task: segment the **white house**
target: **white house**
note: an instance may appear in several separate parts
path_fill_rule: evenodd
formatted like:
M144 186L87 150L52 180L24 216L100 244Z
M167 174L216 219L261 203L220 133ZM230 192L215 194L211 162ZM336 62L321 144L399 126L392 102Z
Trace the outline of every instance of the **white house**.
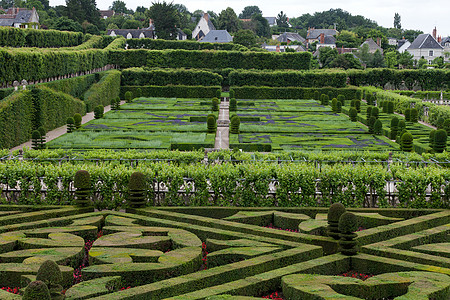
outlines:
M398 48L399 49L397 49L399 53L403 53L408 49L411 44L409 41L403 38L404 39L398 40L398 45L397 43Z
M427 60L428 64L431 64L434 59L438 57L443 56L444 48L432 35L428 34L420 34L413 42L408 48L407 51L413 55L415 60L421 59L422 57Z
M446 37L441 40L441 46L445 47L444 48L444 61L446 62L450 62L450 37Z
M7 9L6 14L0 14L0 26L3 26L19 28L30 28L39 29L39 17L35 8L31 10L24 8L13 8L15 7Z
M215 26L213 24L210 19L210 17L208 13L204 13L203 17L201 18L192 33L192 38L198 41L202 39L212 30L216 30Z

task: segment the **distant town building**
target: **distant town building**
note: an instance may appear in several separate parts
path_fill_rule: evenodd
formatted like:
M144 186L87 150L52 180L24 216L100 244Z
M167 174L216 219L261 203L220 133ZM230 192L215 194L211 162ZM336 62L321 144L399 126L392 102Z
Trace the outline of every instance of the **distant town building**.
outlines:
M336 38L332 35L325 35L323 32L319 37L319 41L316 45L316 49L318 49L322 47L325 47L336 48Z
M383 53L383 49L381 47L381 38L377 38L377 42L375 42L372 38L368 38L367 40L362 43L360 47L363 47L364 45L368 45L369 49L369 53L374 53L378 50L382 53Z
M210 19L210 17L208 13L204 13L202 17L195 28L192 33L192 38L198 41L202 39L212 30L216 30L215 26L213 24Z
M420 34L413 42L408 48L407 51L413 55L415 60L421 59L422 57L427 60L428 64L431 64L434 59L438 57L443 56L444 48L436 39L436 27L433 31L433 35L429 34Z
M128 39L135 38L144 38L157 39L157 37L155 27L152 19L150 19L149 22L149 26L148 28L138 29L109 29L107 30L107 34L111 36L122 36ZM187 36L182 30L178 29L177 30L177 35L176 39L179 40L186 40Z
M39 17L37 12L35 8L31 10L24 8L17 8L13 7L8 9L5 14L0 14L0 26L3 26L19 28L30 28L39 29Z
M114 10L99 10L100 15L102 19L106 19L111 17L115 15L115 14Z
M276 21L276 17L264 17L268 22L270 27L272 27L276 25L277 24Z
M286 52L286 49L291 49L295 51L296 52L304 52L307 50L301 45L268 45L264 43L262 46L262 49L264 49L270 52Z
M286 32L276 37L276 41L277 40L280 42L290 44L288 43L295 42L299 42L304 44L306 43L306 39L301 36L298 33Z
M322 33L325 36L334 36L338 34L338 31L335 29L321 29L309 28L307 31L306 42L309 44L316 42L319 42L319 39Z
M411 44L409 41L403 38L404 39L398 40L398 44L397 45L398 49L397 49L399 53L403 53L408 49Z
M207 33L205 37L204 37L198 42L218 43L229 43L233 41L233 39L231 35L226 31L228 30L212 30Z

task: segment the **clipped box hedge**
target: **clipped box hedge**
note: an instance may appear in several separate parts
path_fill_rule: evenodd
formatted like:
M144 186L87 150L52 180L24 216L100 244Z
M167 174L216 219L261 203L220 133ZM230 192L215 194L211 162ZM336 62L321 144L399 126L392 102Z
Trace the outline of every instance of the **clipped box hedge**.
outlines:
M173 85L168 86L122 86L120 94L122 99L124 99L124 96L127 91L131 91L133 96L136 97L138 89L140 89L142 97L164 97L169 98L173 97L180 98L212 98L217 96L217 90L222 88L219 86L211 86L207 87L203 86L195 86Z
M9 27L0 27L0 46L5 47L27 47L48 48L71 47L80 45L84 40L84 34L79 32L73 32L54 30L24 29Z
M334 88L330 87L318 88L310 88L288 87L265 87L249 86L237 87L233 86L231 89L235 91L235 97L238 99L314 99L314 95L317 90L320 94L324 94L328 95L331 91L336 98L339 94L344 95L345 99L358 99L358 94L359 88L352 87L348 88Z
M96 106L101 105L106 106L111 104L111 100L119 96L120 92L121 78L121 72L117 70L110 70L100 74L101 79L96 83L91 86L85 93L83 97L86 105L86 111L93 111Z
M144 38L140 39L131 39L127 40L128 49L138 49L161 50L172 49L195 50L215 50L234 51L238 51L247 50L247 48L241 45L232 43L200 43L196 41L188 40L181 41L177 41L158 39L153 39Z

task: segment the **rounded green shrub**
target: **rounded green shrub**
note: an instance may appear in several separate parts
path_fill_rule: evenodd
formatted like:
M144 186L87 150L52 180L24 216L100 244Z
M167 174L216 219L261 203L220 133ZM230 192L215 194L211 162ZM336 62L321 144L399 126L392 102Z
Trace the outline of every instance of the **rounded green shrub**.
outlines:
M361 100L356 100L355 103L355 107L358 113L360 113L361 109Z
M124 97L127 103L130 103L132 99L132 95L131 91L127 91L126 93L125 91Z
M435 138L435 134L437 130L432 130L431 132L430 130L429 137L429 144L430 148L432 148L435 152L435 144L434 146Z
M358 229L358 224L357 220L356 215L350 212L343 212L339 218L339 223L338 228L341 233L352 233L357 231Z
M237 102L235 98L230 98L229 107L229 111L236 111L237 109Z
M371 112L373 107L372 106L368 106L366 110L366 118L368 121L371 116Z
M352 107L351 107L349 111L349 115L350 119L352 122L356 122L357 120L357 112L356 108Z
M355 99L360 100L362 99L362 94L361 90L358 89L355 93Z
M337 113L341 113L342 111L342 106L343 104L339 101L337 101Z
M318 90L314 91L314 100L318 100L319 102L320 98L320 94Z
M338 228L340 232L339 236L340 236L339 244L341 253L345 255L353 255L357 254L357 243L355 239L357 236L356 232L358 228L358 224L356 216L352 213L346 212L340 216Z
M413 150L413 137L411 133L407 132L406 132L402 134L401 141L401 150L405 152L412 152Z
M52 285L56 285L61 283L63 279L62 274L59 267L55 262L51 260L46 260L40 267L38 271L35 279L43 282L48 285L46 286Z
M74 179L74 186L76 189L75 193L76 199L76 204L79 206L86 206L88 205L90 200L91 184L90 175L88 171L84 170L80 170L76 172Z
M230 89L229 91L229 95L230 99L233 98L235 98L235 93L234 89Z
M375 117L377 120L379 117L379 108L377 107L373 107L371 111L371 116Z
M146 186L147 182L146 181L146 177L143 173L139 172L134 172L130 177L129 184L128 182L129 196L128 201L130 206L134 208L142 207L145 206L146 200L146 190L147 190Z
M77 129L79 129L81 126L82 121L82 117L81 114L77 113L75 115L74 113L73 119L74 117L75 127Z
M447 143L447 132L443 129L439 129L438 131L437 129L434 135L434 140L433 147L434 151L438 153L442 153L445 149L446 151Z
M207 127L208 133L214 133L216 131L217 125L215 117L210 115L207 119Z
M356 105L356 101L358 100L351 100L350 105L350 107L355 107Z
M99 119L103 117L104 111L104 107L101 105L99 105L94 108L94 117L95 119Z
M74 131L75 129L75 122L73 117L68 117L66 121L67 125L67 133L70 133Z
M37 150L41 149L41 135L39 131L38 130L34 130L32 133L32 149Z
M331 102L332 111L335 113L337 112L337 102L338 102L336 98L333 98Z
M47 131L45 129L43 126L40 126L38 129L39 132L41 137L44 137L45 136Z
M374 116L371 116L368 121L368 125L367 123L369 133L373 134L374 132L374 125L377 120Z
M333 238L335 239L339 239L339 232L340 234L338 227L339 219L342 214L345 213L346 210L343 204L339 203L335 203L330 206L330 207L328 211L327 222L328 220L328 235Z
M418 112L417 108L412 108L410 112L410 121L413 122L418 122Z
M216 94L216 98L220 99L222 97L222 93L221 89L217 89Z
M234 116L231 118L230 127L230 133L237 134L239 134L240 122L240 118L238 116Z
M436 121L436 125L437 129L443 129L444 124L445 120L445 119L441 117Z
M219 109L219 99L216 97L215 96L212 100L212 104L211 104L212 106L211 107L212 111L218 111Z
M340 93L337 97L337 99L340 103L341 101L342 106L345 106L345 96L341 94Z
M378 119L377 119L374 124L373 129L374 134L377 135L381 135L382 133L382 122Z
M373 99L371 94L368 94L366 97L367 105L372 106L373 106Z
M398 118L394 116L391 120L390 127L391 133L390 139L394 140L395 139L396 139L398 131L399 120Z
M389 101L388 104L388 106L387 113L392 114L394 113L394 103L393 101Z
M405 120L406 122L410 122L411 120L411 109L407 108L406 110L405 108L404 114Z
M22 298L24 300L49 300L51 299L50 292L47 286L44 282L37 280L32 282L25 288L24 294Z

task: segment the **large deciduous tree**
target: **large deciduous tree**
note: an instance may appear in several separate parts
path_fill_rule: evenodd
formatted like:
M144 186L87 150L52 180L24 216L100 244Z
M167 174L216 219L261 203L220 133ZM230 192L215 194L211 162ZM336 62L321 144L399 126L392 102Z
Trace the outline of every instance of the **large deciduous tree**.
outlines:
M85 21L87 21L91 24L98 25L100 21L100 14L98 9L96 5L96 0L66 0L67 14L69 18L74 20L81 24Z
M233 39L233 43L239 44L248 47L246 48L250 48L256 46L257 39L256 36L253 31L249 30L240 30L234 35Z
M153 20L155 27L157 37L161 39L175 40L177 36L177 29L180 25L180 19L178 11L173 3L167 3L165 1L161 2L153 2L147 13L148 17Z
M395 13L394 18L394 28L399 29L401 29L401 16L397 13Z
M231 33L237 32L240 28L240 24L236 14L232 8L228 7L228 8L222 11L219 15L217 21L217 25L218 29L222 30L226 30Z
M240 19L249 19L253 17L253 15L258 14L262 14L262 12L259 8L258 6L246 6L243 10L239 16Z
M281 27L285 27L285 28L289 27L287 15L282 11L277 15L276 20L277 26Z
M110 5L109 9L114 10L115 13L119 13L124 14L129 13L129 11L126 6L126 3L120 0L115 0L114 2L113 0L111 7Z

